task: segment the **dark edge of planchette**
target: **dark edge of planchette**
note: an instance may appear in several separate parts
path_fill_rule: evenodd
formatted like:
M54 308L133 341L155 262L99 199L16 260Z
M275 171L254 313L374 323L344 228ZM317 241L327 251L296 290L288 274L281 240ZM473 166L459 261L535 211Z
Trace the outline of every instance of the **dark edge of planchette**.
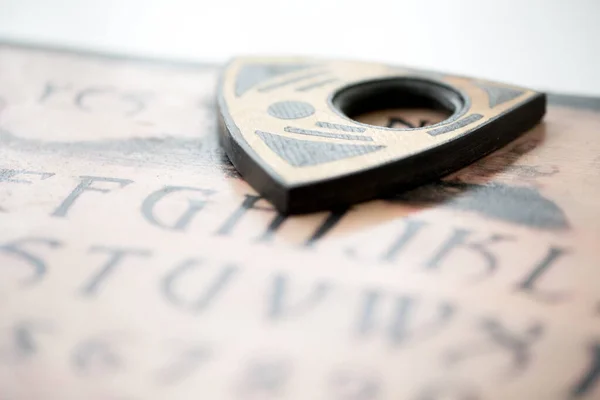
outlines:
M538 94L505 113L470 131L444 144L423 152L379 166L330 180L325 180L291 188L288 197L288 203L279 208L281 212L289 214L309 212L366 201L394 192L408 190L442 177L465 167L508 144L538 124L546 112L546 96L543 92Z
M220 142L228 158L246 182L256 190L263 197L270 201L280 212L284 212L284 208L288 201L288 192L283 184L277 179L266 171L252 155L254 151L250 149L248 144L241 136L237 127L230 120L228 124L228 120L221 108L218 118Z

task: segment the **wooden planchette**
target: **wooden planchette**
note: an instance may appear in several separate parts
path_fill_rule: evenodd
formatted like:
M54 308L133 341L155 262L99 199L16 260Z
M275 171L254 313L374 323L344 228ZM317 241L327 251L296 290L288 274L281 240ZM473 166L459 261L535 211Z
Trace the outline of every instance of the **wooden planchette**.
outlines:
M537 124L546 112L546 95L528 89L480 80L363 62L314 60L298 58L240 58L232 61L223 72L218 94L221 123L222 143L229 158L244 178L282 213L297 213L321 210L370 199L389 191L412 187L443 176L467 165L503 146ZM380 110L412 108L448 112L449 117L431 125L378 126L358 121L370 121Z

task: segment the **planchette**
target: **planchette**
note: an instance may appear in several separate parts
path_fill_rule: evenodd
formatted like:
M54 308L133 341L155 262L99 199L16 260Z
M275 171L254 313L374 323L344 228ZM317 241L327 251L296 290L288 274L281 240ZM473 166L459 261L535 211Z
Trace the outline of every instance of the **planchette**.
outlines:
M221 142L229 159L249 184L284 214L316 211L345 206L391 192L406 189L441 177L471 163L510 142L538 123L546 112L546 95L529 89L483 80L374 63L298 58L248 58L233 59L222 72L218 94L220 117ZM446 111L449 117L432 125L407 128L391 128L358 122L353 117L377 110L421 108Z

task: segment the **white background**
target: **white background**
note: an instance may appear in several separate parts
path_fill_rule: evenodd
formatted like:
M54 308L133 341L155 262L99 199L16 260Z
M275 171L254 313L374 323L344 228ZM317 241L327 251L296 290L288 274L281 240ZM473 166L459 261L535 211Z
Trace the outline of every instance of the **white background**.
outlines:
M600 95L600 0L582 0L414 1L335 1L313 0L296 1L272 0L215 0L209 1L157 0L0 0L0 40L14 40L137 55L165 57L185 60L221 62L239 53L288 54L312 55L375 60L493 79L540 89L580 94Z

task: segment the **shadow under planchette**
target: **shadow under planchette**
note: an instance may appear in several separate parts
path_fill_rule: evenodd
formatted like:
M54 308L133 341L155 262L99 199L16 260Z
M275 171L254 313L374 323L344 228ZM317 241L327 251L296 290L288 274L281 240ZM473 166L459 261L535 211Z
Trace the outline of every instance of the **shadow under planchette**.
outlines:
M563 210L554 202L543 195L535 184L537 178L554 175L559 172L557 167L530 165L518 162L522 157L542 145L545 138L545 125L542 123L512 143L477 162L441 180L407 191L400 192L386 197L391 202L428 208L438 206L473 212L488 218L525 226L530 228L550 230L563 230L569 228L569 223ZM496 177L501 175L510 176L513 182L507 183Z

